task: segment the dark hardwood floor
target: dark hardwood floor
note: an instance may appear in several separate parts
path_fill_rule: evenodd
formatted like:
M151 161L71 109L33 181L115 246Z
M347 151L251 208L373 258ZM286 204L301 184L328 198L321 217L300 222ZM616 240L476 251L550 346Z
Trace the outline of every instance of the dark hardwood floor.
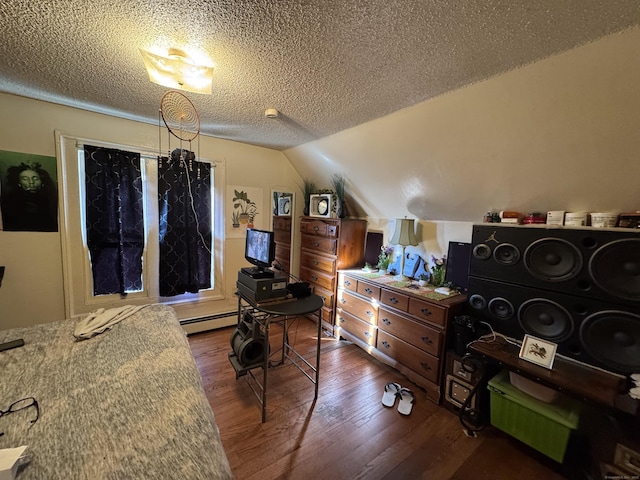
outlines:
M302 479L364 479L368 480L441 479L477 480L486 479L550 480L563 478L554 462L491 426L479 432L477 438L466 436L456 414L443 406L437 406L426 398L426 393L393 369L375 360L355 345L328 337L322 339L319 398L313 405L313 384L289 363L270 371L266 423L262 424L260 406L244 377L237 379L228 358L230 338L236 327L190 335L189 341L235 477L240 480ZM380 402L386 382L397 382L413 390L417 397L410 416L399 415L396 408L385 408ZM290 330L290 342L308 358L314 359L316 327L310 319L295 320ZM272 354L277 349L279 328L272 329Z

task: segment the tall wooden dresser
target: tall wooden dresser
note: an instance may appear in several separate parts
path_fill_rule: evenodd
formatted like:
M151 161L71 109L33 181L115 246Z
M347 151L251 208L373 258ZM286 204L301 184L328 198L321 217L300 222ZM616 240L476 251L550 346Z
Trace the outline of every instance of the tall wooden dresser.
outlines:
M292 218L291 216L281 216L273 215L273 228L276 246L275 253L275 258L285 272L290 273L291 238Z
M444 296L433 293L432 288L409 288L411 282L398 282L390 275L367 274L357 271L339 272L339 284L337 298L335 335L343 337L361 347L377 359L397 369L412 381L425 389L429 399L439 404L441 400L445 365L445 349L448 326L453 317L461 313L466 299L465 295Z
M300 279L310 283L316 294L324 298L324 305L322 313L323 326L329 333L334 334L334 310L338 270L363 266L367 222L363 219L347 219L308 217L302 217L300 226L301 238L300 269Z

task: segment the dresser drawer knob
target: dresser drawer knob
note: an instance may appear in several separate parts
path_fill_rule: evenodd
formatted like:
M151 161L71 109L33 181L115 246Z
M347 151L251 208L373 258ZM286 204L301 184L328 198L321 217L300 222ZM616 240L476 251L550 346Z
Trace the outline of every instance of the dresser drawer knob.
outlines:
M425 308L424 308L420 310L420 311L423 315L428 316L432 314L432 313L429 309Z
M319 230L319 228L317 225L313 227L313 230L316 232L320 231Z
M389 299L390 303L397 304L398 302L398 300L394 297L390 297Z
M366 310L366 315L370 317L373 317L374 315L374 313L373 312L368 310L367 312Z
M319 247L320 246L319 242L315 241L314 244L315 247Z
M342 304L346 304L347 302L347 300L343 298L341 298L340 301Z
M345 321L343 317L339 316L338 319L338 320L340 323L344 323Z
M374 292L369 288L366 288L365 291L366 293L371 294Z
M433 343L431 339L430 338L426 336L422 336L421 338L424 343L428 345L432 344Z
M348 280L344 280L344 285L347 286L351 286L351 282Z
M315 281L319 280L317 279L319 278L315 275L312 275L311 278Z
M385 325L390 326L392 322L387 318L383 318L382 321Z
M388 348L390 348L391 347L389 343L386 341L382 341L381 343L383 347Z
M428 370L426 371L432 370L430 366L426 363L425 362L421 362L421 365L423 369Z
M317 266L319 263L317 259L312 259L314 260L312 262L314 266Z
M371 338L372 336L371 332L367 331L363 332L364 334L367 338Z

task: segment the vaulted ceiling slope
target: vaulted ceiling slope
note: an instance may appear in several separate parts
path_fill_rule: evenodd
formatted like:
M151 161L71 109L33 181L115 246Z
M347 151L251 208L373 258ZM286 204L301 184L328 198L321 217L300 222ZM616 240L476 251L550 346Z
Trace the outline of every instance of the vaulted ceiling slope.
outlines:
M149 82L139 50L161 42L175 46L193 45L206 50L216 65L212 95L188 94L201 116L203 134L281 150L321 138L380 117L431 98L577 46L640 23L640 2L634 0L194 0L187 2L168 0L95 0L0 0L0 19L4 29L0 46L0 91L150 123L157 123L160 100L166 89ZM265 108L277 108L281 114L277 120L264 118Z

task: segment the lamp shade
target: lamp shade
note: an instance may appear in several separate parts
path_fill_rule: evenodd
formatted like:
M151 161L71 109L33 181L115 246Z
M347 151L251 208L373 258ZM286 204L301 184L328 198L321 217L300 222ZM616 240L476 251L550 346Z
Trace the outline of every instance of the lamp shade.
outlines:
M414 231L414 219L396 219L395 230L392 238L389 243L404 246L414 246L418 244Z

